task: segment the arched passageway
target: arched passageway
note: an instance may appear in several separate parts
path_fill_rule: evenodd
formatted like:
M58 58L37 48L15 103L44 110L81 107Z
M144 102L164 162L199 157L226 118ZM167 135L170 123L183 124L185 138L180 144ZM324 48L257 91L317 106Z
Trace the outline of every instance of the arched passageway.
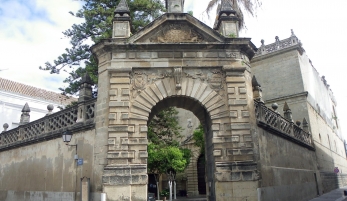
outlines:
M205 141L205 154L200 156L197 162L198 163L194 162L195 169L199 165L199 171L201 172L196 172L196 176L200 176L200 178L194 178L199 180L194 184L197 185L198 194L203 195L208 195L209 200L215 200L214 177L215 168L214 164L215 162L213 154L213 142L212 144L213 135L211 131L211 127L212 123L210 116L202 104L198 101L190 97L184 96L171 96L173 97L168 97L157 103L151 110L149 117L148 124L154 116L161 111L169 107L173 107L182 108L186 110L191 111L199 120L204 129L205 133L204 137Z

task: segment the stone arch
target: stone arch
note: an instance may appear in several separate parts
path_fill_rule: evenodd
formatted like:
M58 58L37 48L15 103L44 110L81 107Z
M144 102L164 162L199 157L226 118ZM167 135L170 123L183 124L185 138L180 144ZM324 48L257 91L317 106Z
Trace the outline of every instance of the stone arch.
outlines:
M227 111L228 109L225 100L215 91L205 83L200 81L199 79L183 78L181 89L177 90L173 78L164 78L166 79L159 80L146 87L146 89L138 93L132 104L130 119L148 120L152 118L154 114L169 105L189 110L197 116L202 124L205 122L201 108L204 108L211 118L212 121L215 120L228 117ZM184 101L172 101L173 97L180 99Z
M224 98L207 84L199 79L187 78L182 78L182 84L178 89L173 77L163 78L148 85L141 91L136 91L133 96L134 100L130 109L129 120L130 118L132 124L141 121L143 126L146 120L146 125L151 118L158 112L170 106L174 106L185 109L190 111L199 119L205 130L205 152L206 170L206 183L209 200L215 200L215 174L214 144L213 139L214 135L212 125L218 123L229 122L230 126L230 119L228 115L228 109L225 98ZM134 125L138 127L142 125Z

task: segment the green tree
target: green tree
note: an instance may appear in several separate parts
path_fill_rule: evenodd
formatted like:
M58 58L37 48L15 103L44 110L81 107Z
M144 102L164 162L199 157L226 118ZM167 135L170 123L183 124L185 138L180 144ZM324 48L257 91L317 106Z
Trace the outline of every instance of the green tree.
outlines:
M194 130L193 135L194 145L200 148L200 154L204 154L205 152L205 145L204 134L204 130L201 124L200 124L198 128Z
M68 72L68 77L63 82L69 85L65 88L59 88L65 94L76 94L79 89L81 76L87 72L95 83L97 83L97 65L96 61L92 56L90 49L91 45L90 41L94 44L103 39L112 38L112 23L114 11L120 0L81 0L83 4L82 8L75 13L70 11L70 14L78 18L84 19L84 22L80 24L75 24L69 29L63 32L64 36L70 39L71 46L73 47L64 49L66 52L61 55L52 63L46 62L44 67L38 67L42 70L48 71L52 74L58 74L62 71ZM127 0L131 14L132 24L131 30L133 33L145 26L164 11L164 6L162 0Z
M175 182L176 173L182 172L186 169L190 162L191 154L191 150L180 147L179 141L182 137L181 133L182 129L179 125L177 117L178 111L174 107L170 107L163 110L153 117L149 124L148 129L148 138L149 142L148 149L148 172L154 174L158 186L159 177L163 174L166 174L169 180L170 188L170 193L172 189L172 182ZM159 192L157 192L159 199Z
M245 26L243 10L250 14L252 17L256 16L256 11L261 5L261 0L229 0L227 1L231 1L233 9L235 10L240 20L239 24L241 28L244 28ZM211 10L221 3L221 0L210 0L206 9L206 12L209 17L209 15Z
M155 144L167 146L179 146L179 142L178 140L182 138L182 137L181 133L182 129L179 125L179 123L177 117L178 112L174 107L170 107L161 111L156 115L153 118L150 122L148 128L148 137L149 141Z
M190 159L190 153L188 149L183 150L176 146L168 146L158 145L153 143L149 143L148 148L148 160L147 158L149 172L157 175L156 180L158 186L158 182L157 177L163 174L166 174L169 180L170 192L170 200L172 200L171 195L172 197L172 184L175 180L176 173L183 172L190 162L186 160L188 156ZM159 197L159 191L158 193L158 199Z

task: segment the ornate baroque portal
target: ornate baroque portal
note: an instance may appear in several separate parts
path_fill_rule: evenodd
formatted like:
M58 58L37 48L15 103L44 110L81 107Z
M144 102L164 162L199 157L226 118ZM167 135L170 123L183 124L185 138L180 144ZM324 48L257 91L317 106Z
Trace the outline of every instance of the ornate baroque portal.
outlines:
M147 171L147 124L156 112L172 105L192 111L204 126L206 131L205 137L206 151L206 188L207 198L212 201L234 200L257 200L258 174L253 142L255 123L253 100L249 61L254 54L256 49L248 38L226 38L189 15L181 13L166 13L139 32L128 38L116 38L102 41L94 46L92 50L98 59L99 67L99 85L98 104L99 112L105 112L104 118L96 119L96 124L103 130L108 137L107 154L107 164L104 168L102 182L103 192L107 193L107 200L147 200L147 184L148 180Z

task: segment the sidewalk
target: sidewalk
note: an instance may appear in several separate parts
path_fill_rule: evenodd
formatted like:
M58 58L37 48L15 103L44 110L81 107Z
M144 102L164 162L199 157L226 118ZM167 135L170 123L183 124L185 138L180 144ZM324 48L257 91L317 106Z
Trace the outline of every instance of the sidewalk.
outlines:
M347 186L345 187L331 191L331 192L324 194L323 195L308 201L347 201L347 196L344 196L343 190L347 190Z

